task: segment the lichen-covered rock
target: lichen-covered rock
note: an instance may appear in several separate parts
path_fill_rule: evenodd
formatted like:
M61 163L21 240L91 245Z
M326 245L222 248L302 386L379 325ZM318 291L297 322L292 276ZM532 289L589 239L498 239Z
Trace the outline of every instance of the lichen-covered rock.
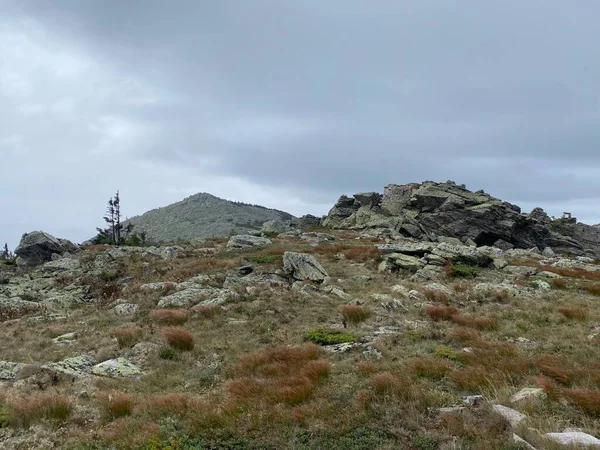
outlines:
M236 293L228 289L224 289L208 287L197 286L188 288L163 297L158 301L158 306L162 308L176 307L177 308L186 308L198 304L220 304L224 303Z
M275 219L276 220L271 220L263 223L261 230L262 233L284 233L292 230L291 223L292 222Z
M484 267L488 267L492 264L493 260L491 257L478 250L477 248L463 245L455 245L447 243L439 243L432 251L433 254L441 257L456 263Z
M93 375L104 376L115 378L139 378L143 373L142 369L127 359L121 357L119 358L113 359L102 362L92 367L91 372Z
M41 366L41 370L63 374L75 377L83 377L89 375L93 366L96 362L92 356L88 355L77 356L68 358L54 363L51 363Z
M19 363L14 362L4 361L0 361L0 380L12 380L18 377L20 372L24 365Z
M66 240L62 241L49 234L42 231L35 231L28 233L24 233L18 246L15 250L15 253L18 257L17 264L24 266L36 266L52 260L52 255L57 254L70 253L78 251L78 247Z
M329 277L329 275L319 262L310 254L291 252L285 252L283 256L283 271L294 279L302 281L306 280L318 282L322 282Z
M67 345L73 343L73 342L77 337L77 333L75 332L69 332L71 333L66 333L57 337L53 339L53 342L58 345Z
M230 238L227 245L228 248L240 249L266 245L273 243L271 240L267 238L249 235L238 235Z
M118 304L111 309L115 314L120 315L132 315L136 313L140 307L136 304L128 303L120 303L122 304Z
M412 272L415 272L422 268L425 264L418 258L408 255L400 253L393 253L389 254L386 254L383 261L379 266L379 271L389 270L393 271L398 270L404 270Z

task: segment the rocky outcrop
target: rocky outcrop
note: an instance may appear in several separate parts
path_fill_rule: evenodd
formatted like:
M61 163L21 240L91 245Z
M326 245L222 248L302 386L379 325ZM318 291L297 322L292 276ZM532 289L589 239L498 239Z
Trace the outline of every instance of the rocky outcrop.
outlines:
M514 247L524 249L536 247L540 250L551 247L556 251L580 256L587 252L597 254L600 250L600 229L582 224L574 225L571 235L551 230L549 224L551 220L543 210L537 208L530 214L523 214L519 207L491 196L483 191L473 192L451 181L440 183L428 181L420 184L392 185L386 186L382 195L375 193L361 193L350 197L343 195L337 202L323 221L323 225L330 228L363 230L393 237L411 237L426 241L436 242L443 236L460 239L464 243L474 244L478 246L491 246L497 243L505 249Z
M80 247L65 239L58 239L48 233L41 231L34 231L23 235L19 244L14 253L18 256L17 264L23 266L36 266L52 260L54 255L62 255L66 253L72 254L80 251Z

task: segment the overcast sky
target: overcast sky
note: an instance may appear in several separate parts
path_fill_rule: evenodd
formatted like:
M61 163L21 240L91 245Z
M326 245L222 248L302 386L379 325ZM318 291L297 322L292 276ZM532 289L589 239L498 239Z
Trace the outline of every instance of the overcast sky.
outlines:
M455 2L444 0L260 0L244 1L0 0L0 240L15 248L22 233L37 229L77 241L88 239L101 224L107 199L120 188L124 215L132 216L200 192L286 210L294 214L325 214L341 194L383 189L386 184L451 179L521 206L525 212L542 205L553 216L568 210L588 224L600 222L600 37L598 0L463 0Z

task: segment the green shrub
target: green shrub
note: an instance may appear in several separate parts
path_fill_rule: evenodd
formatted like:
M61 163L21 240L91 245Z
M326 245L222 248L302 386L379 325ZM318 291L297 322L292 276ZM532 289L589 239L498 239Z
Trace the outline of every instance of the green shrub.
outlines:
M177 357L177 352L174 348L170 347L165 347L161 349L159 353L159 357L162 359L169 360L173 360Z
M278 236L279 234L279 232L275 231L266 231L261 234L265 237L270 238L274 238Z
M461 360L460 355L454 348L447 346L439 346L435 351L435 355L442 358L446 358L454 361L458 361Z
M446 273L449 277L464 278L474 278L478 276L479 270L478 268L461 264L457 264L455 265L451 265L447 268Z
M314 343L321 345L329 345L353 342L357 341L357 336L351 333L345 333L338 330L333 330L315 329L307 331L305 335L305 339Z
M417 436L412 437L412 444L416 450L435 450L439 448L438 442L434 438L423 436Z

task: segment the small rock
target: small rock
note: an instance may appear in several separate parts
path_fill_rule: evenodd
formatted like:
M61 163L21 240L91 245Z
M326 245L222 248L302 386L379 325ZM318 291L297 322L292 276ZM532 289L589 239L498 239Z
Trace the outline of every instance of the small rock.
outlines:
M518 402L526 400L538 399L545 396L543 389L539 388L523 388L512 396L510 399L511 402Z
M492 268L493 268L497 270L501 270L508 266L508 262L506 260L502 259L494 259L492 263Z
M53 339L53 342L58 345L63 345L68 344L66 345L73 343L77 336L77 333L73 332L71 332L59 336Z
M120 315L130 315L134 314L138 311L139 307L138 305L130 303L120 303L122 304L118 304L112 308L112 310L115 314Z
M521 422L527 418L527 416L511 408L501 405L497 404L492 406L492 409L497 413L503 417L510 423L513 428L517 427Z
M553 251L551 247L547 247L541 252L542 256L549 258L554 258L556 255L554 251Z
M323 350L333 353L344 353L348 352L354 348L361 346L361 344L357 343L341 343L339 344L327 345L323 346Z
M54 363L51 363L41 366L42 370L64 374L75 377L83 377L89 375L92 367L95 363L95 359L88 355L83 355L65 359Z
M468 404L466 405L477 407L481 405L485 402L485 398L481 395L471 395L473 396L468 396L462 397L462 399L463 403Z
M551 290L551 285L545 281L541 280L534 280L532 283L532 285L536 287L539 291L540 290L546 291Z
M538 450L522 438L519 436L513 433L512 437L515 442L524 446L529 450Z

